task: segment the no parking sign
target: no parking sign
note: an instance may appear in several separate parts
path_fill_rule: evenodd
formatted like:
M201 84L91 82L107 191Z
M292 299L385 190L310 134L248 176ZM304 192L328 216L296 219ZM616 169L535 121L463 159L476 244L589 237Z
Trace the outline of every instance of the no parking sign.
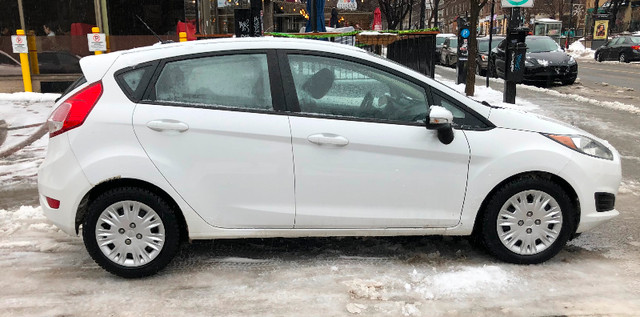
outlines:
M11 38L13 50L13 53L28 53L28 50L27 39L26 35L12 35Z
M96 51L105 51L107 50L106 41L106 37L104 33L91 33L87 35L89 51L95 52Z

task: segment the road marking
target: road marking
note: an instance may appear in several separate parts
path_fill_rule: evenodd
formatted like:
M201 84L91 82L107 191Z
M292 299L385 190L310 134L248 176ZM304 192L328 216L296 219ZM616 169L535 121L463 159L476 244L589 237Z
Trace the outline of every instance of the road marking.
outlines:
M630 74L638 75L640 72L636 71L628 71L609 69L604 69L588 67L584 66L580 66L579 69L581 68L585 68L587 69L600 71L611 72L627 73Z

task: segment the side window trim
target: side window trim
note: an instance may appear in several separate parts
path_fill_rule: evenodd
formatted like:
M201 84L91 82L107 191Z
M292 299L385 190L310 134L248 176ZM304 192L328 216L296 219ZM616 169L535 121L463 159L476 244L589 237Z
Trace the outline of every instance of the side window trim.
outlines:
M270 49L247 49L243 50L234 50L183 55L175 57L166 58L155 61L157 64L156 69L150 77L148 84L139 102L145 104L153 104L182 107L199 108L245 112L267 113L271 113L283 111L286 103L283 96L284 87L277 85L280 77L280 71L278 65L279 61L276 55L276 50ZM158 80L163 70L168 63L178 61L210 57L234 55L240 54L262 54L266 56L272 103L272 109L269 110L234 107L221 107L213 105L207 106L185 103L178 103L156 100L155 89Z

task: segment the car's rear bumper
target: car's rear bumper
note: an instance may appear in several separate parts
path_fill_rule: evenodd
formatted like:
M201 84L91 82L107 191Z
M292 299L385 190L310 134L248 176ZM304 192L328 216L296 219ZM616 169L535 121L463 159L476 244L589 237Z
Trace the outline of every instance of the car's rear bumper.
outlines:
M72 235L76 235L75 224L75 218L81 200L91 186L70 148L67 134L63 134L49 139L49 145L46 157L39 169L38 174L38 183L39 199L44 215L59 228L65 232ZM49 197L60 201L59 208L55 209L50 207L45 197Z

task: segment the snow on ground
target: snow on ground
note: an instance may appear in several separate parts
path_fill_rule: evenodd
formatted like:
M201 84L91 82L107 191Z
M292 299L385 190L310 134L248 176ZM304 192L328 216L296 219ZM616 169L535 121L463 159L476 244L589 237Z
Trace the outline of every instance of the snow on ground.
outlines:
M0 119L5 120L9 128L41 123L45 122L51 112L55 99L59 97L59 94L24 93L3 94L5 93L0 93ZM48 140L47 135L22 150L12 157L8 159L0 159L0 187L11 186L28 183L35 184L37 175L37 169L46 154L46 147ZM0 152L20 142L36 131L39 127L34 127L7 131L9 132L6 140L0 147Z

